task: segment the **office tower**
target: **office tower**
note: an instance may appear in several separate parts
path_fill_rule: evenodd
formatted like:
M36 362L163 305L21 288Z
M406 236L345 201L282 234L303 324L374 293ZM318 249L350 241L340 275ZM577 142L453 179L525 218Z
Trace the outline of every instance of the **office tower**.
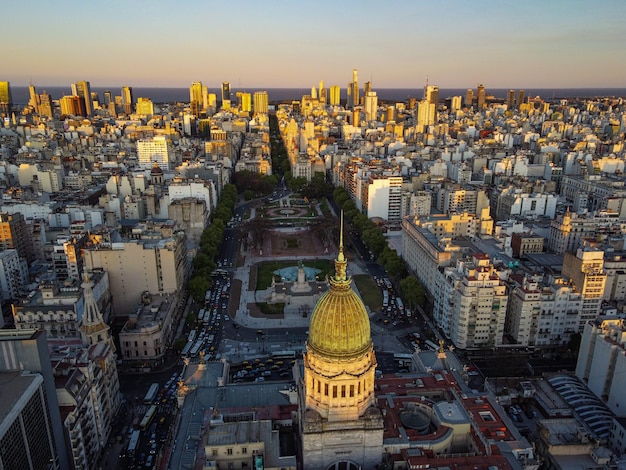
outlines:
M428 126L433 125L436 121L436 105L426 100L421 100L418 105L417 128L417 132L423 133L428 131Z
M439 88L438 86L426 85L424 91L424 99L428 101L428 102L437 106L439 101Z
M105 90L103 93L103 101L104 107L108 107L111 102L113 102L113 98L112 94L110 90Z
M64 429L59 407L46 336L42 331L31 329L24 330L0 330L0 372L18 374L22 371L28 371L33 375L22 374L22 376L39 376L42 380L36 379L30 382L22 381L23 396L13 390L14 410L24 412L20 417L2 413L4 419L0 428L5 433L0 438L0 458L4 468L70 469ZM42 464L30 466L28 458L37 460L47 458ZM26 434L29 444L26 450L22 450L23 434ZM7 406L8 396L4 395L3 405ZM6 387L13 384L1 381ZM13 423L6 421L13 419Z
M325 87L324 82L323 80L320 80L319 85L319 90L318 94L320 103L325 104L326 104L327 100L327 95L328 91Z
M364 90L363 88L364 93L363 94L364 98L368 96L367 95L371 90L372 92L372 85L370 81L369 81L364 84Z
M465 105L466 107L470 107L472 106L473 98L473 89L467 89L465 97Z
M462 103L462 97L460 96L453 96L451 100L451 111L454 112L460 109L461 109Z
M340 88L338 85L334 85L330 87L330 105L333 106L339 106L340 104Z
M254 93L254 114L267 114L269 105L268 102L268 95L267 91L258 91Z
M84 116L91 116L93 111L93 105L91 100L91 96L90 83L87 81L79 81L71 85L72 93L74 95L80 97L83 103Z
M312 88L311 86L311 93L310 95L312 99L317 99L317 89L314 85Z
M203 86L201 82L193 82L189 90L190 94L190 110L192 115L198 116L203 107L204 103L203 96Z
M35 86L31 84L29 86L29 106L31 106L36 114L39 114L39 110L40 98L36 91Z
M156 136L149 139L142 139L137 141L137 154L139 166L145 169L151 169L157 164L160 169L169 170L170 168L170 156L173 152L165 136Z
M359 105L360 101L359 96L358 75L358 72L355 68L352 73L353 79L350 84L350 88L348 98L349 100L348 107L353 108Z
M132 87L126 86L121 88L122 98L122 104L124 113L128 115L132 114L134 105L134 103L132 91Z
M76 96L63 96L59 101L61 115L70 116L85 116L84 105L84 101L80 97Z
M221 92L222 106L223 108L226 101L230 102L230 86L229 82L223 82L221 86Z
M515 101L515 90L512 90L512 89L507 92L507 97L506 101L507 109L511 109L514 107Z
M136 114L140 115L144 115L150 119L154 114L154 106L152 101L148 98L138 97L136 105Z
M38 115L52 118L53 112L53 106L52 99L51 95L44 90L39 96L38 94L39 100L38 109Z
M484 86L480 83L477 88L477 107L478 109L482 109L485 107L486 103L486 94Z
M239 102L240 110L244 112L251 112L252 110L252 97L250 93L247 93L241 92Z
M12 99L10 85L9 81L0 81L0 115L4 115L6 116L10 115L12 106Z
M365 95L365 112L367 121L372 121L376 120L377 116L378 106L378 100L376 92L370 91Z
M524 103L525 95L525 91L522 89L520 89L519 91L518 89L517 100L516 104L518 108Z
M212 108L214 111L217 107L217 95L214 93L208 93L207 96L207 108Z

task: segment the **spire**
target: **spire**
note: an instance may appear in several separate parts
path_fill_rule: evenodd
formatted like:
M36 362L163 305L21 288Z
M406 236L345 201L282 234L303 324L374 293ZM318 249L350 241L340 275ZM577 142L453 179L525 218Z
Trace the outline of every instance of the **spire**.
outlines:
M83 290L84 308L80 329L85 343L92 344L99 342L104 342L109 343L112 349L116 350L109 332L110 328L104 321L93 294L92 286L95 285L90 281L86 271L84 274L84 280L81 286Z
M339 250L337 258L335 261L335 275L333 279L334 284L339 284L347 282L349 283L350 281L347 276L346 272L347 268L347 261L345 258L343 250L343 210L340 217L340 231ZM333 284L331 281L331 285Z

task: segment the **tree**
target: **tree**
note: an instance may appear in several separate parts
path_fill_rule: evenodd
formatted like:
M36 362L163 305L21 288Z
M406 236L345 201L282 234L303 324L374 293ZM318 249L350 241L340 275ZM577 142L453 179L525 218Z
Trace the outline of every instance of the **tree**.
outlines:
M418 305L423 306L425 302L425 292L423 287L419 281L413 276L408 276L400 281L400 285L403 295L404 299L408 302L411 307L417 306Z
M199 276L196 275L192 277L188 283L188 289L189 293L196 302L197 303L202 303L205 297L206 291L211 288L212 284L211 278L203 275Z

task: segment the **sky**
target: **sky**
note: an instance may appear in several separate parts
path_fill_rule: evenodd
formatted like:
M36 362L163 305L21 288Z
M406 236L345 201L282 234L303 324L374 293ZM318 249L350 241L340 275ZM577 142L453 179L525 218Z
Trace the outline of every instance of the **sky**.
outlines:
M98 0L31 0L6 2L2 9L3 44L0 48L0 81L10 81L12 85L65 86L80 80L89 80L92 86L187 87L196 80L212 88L227 80L233 88L311 87L324 80L326 86L337 85L345 88L352 78L352 69L358 69L360 84L370 80L374 88L420 88L427 81L443 88L470 88L482 83L488 88L626 88L626 0L316 0L248 0Z

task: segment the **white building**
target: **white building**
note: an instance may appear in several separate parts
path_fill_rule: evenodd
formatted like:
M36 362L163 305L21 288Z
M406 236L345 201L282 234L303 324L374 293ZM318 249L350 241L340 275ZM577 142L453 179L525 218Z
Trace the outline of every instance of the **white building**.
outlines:
M16 298L22 291L28 282L28 268L26 260L19 257L17 250L13 249L8 249L0 252L0 299L9 299Z
M585 326L581 342L576 369L576 376L587 384L588 388L610 408L612 412L619 416L626 416L626 395L624 391L626 387L626 325L623 319L611 318L588 322Z
M137 141L137 155L140 168L151 169L156 162L161 169L166 170L170 170L173 159L173 150L165 136L156 136L150 139L142 139Z

